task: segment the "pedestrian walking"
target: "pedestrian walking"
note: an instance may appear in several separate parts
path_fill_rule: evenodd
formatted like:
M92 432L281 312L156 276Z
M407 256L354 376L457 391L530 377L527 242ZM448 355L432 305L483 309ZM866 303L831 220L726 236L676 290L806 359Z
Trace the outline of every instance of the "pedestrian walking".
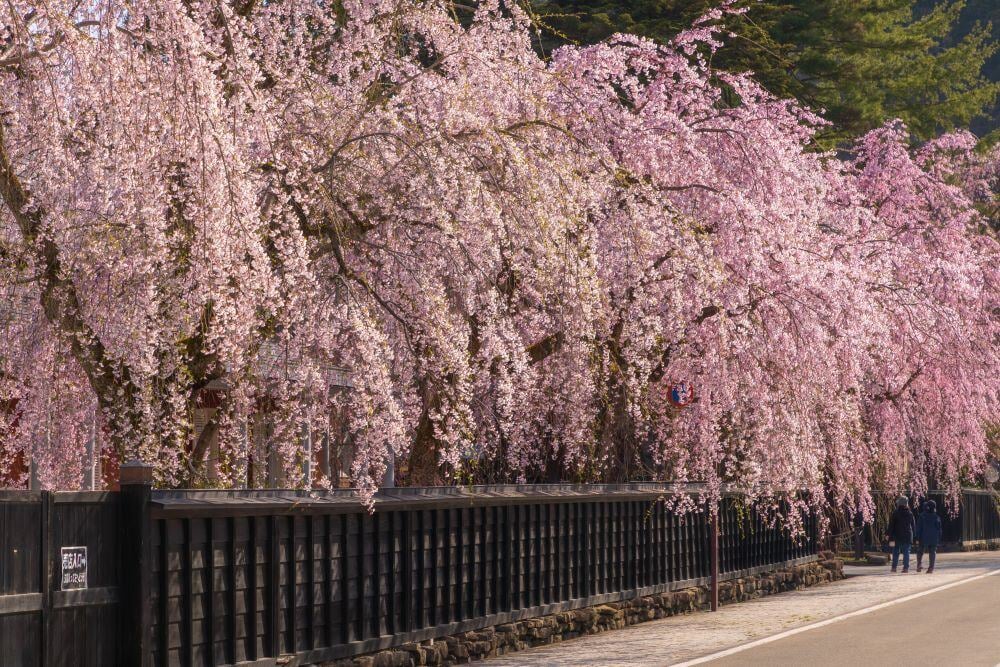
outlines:
M916 513L915 522L914 539L912 549L916 556L917 562L917 572L922 572L923 545L920 538L920 526L923 515L926 513L926 501L922 498L917 505L919 509Z
M915 524L914 516L909 507L908 497L902 496L896 500L896 507L890 519L887 533L892 551L892 561L891 572L896 573L900 554L902 552L904 562L903 573L908 573L911 548L914 536Z
M916 511L914 537L912 551L915 553L917 562L917 572L922 572L922 560L924 552L924 546L920 537L920 527L923 516L927 511L926 500L922 498L918 504L919 511Z
M922 571L922 559L925 549L928 555L928 574L933 573L936 557L936 552L942 536L942 522L936 511L936 504L933 500L929 500L924 503L922 510L917 519L915 534L918 544L916 555L917 559L917 572Z

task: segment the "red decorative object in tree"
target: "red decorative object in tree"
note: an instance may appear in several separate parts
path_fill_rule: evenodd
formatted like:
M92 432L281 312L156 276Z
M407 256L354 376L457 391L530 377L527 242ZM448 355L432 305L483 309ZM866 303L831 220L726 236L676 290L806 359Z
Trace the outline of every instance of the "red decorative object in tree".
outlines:
M684 407L690 404L694 400L695 396L694 389L686 383L672 384L669 390L669 402L676 407Z

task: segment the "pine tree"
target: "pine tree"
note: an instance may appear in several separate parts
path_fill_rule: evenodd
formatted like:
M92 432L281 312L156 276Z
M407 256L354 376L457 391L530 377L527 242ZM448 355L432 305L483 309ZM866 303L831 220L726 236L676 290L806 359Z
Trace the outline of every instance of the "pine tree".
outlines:
M925 139L956 127L968 126L974 118L988 114L997 99L1000 85L985 78L982 68L998 49L989 24L973 24L961 38L954 38L965 2L942 2L924 10L912 0L771 0L748 4L748 13L726 19L734 35L715 57L714 65L729 70L749 70L776 95L795 97L815 109L821 109L833 125L816 137L820 148L842 144L894 117L905 121L917 139ZM542 29L542 50L567 42L588 43L603 39L616 32L632 32L664 42L717 2L706 0L606 0L597 4L580 0L537 0L532 7Z

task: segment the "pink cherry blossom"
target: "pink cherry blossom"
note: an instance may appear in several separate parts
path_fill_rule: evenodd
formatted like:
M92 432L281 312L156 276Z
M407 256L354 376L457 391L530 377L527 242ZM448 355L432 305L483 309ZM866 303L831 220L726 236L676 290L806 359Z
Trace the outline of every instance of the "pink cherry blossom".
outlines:
M0 291L0 406L0 457L31 456L46 486L79 485L82 441L93 405L113 456L154 461L160 485L189 484L208 464L192 413L211 399L220 403L209 432L219 439L214 484L244 485L255 456L246 425L266 418L286 483L305 486L303 432L328 430L331 410L345 412L353 481L370 500L392 456L408 466L410 482L663 479L707 482L711 498L729 483L768 505L807 489L812 502L871 513L871 488L951 488L978 474L987 454L983 423L996 419L1000 386L998 245L978 209L996 189L997 156L977 156L971 134L951 134L914 150L901 123L865 135L848 157L811 150L819 115L761 89L751 75L714 72L708 56L720 43L716 11L666 46L622 34L595 46L562 48L544 61L531 48L531 25L516 6L494 0L456 18L450 3L432 0L344 0L336 10L309 0L215 3L39 0L5 5L0 36ZM668 401L671 384L692 385L696 400L682 409ZM330 368L350 368L351 391L331 392Z

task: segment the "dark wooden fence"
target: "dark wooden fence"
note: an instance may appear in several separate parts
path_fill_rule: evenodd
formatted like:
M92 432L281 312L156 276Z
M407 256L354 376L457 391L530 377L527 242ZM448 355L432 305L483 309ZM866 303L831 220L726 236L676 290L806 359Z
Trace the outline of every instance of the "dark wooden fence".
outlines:
M968 548L986 545L991 542L1000 542L1000 509L997 495L987 490L975 489L964 489L957 513L949 512L948 501L945 492L934 491L927 494L927 499L935 500L936 510L942 521L942 544L948 547ZM876 497L877 507L874 522L863 527L863 540L866 548L879 549L885 547L887 526L897 495L882 494Z
M118 663L119 616L118 611L120 549L119 545L120 503L117 494L100 492L63 493L18 491L0 491L0 665L12 667L42 665L113 665ZM60 550L62 546L86 546L89 556L87 589L60 590Z
M669 513L657 499L684 490L651 484L603 486L556 485L393 490L380 494L371 514L348 492L242 491L152 492L147 469L123 467L121 493L0 493L0 665L275 665L283 655L303 664L355 655L405 643L595 604L709 582L711 529L704 513ZM724 498L719 520L719 568L723 579L817 557L816 523L810 519L804 540L796 541L729 497ZM89 556L87 590L60 591L60 548L86 545ZM969 519L969 526L998 531L995 519Z
M204 665L262 661L268 665L274 656L294 654L304 663L329 660L511 621L703 583L709 577L709 525L703 513L673 514L657 501L665 487L639 484L608 487L480 487L473 489L400 489L381 495L371 515L351 496L286 492L211 492L155 493L152 499L151 587L152 621L149 636L155 665ZM813 522L807 539L798 542L747 513L742 520L733 500L727 498L720 525L720 569L727 578L815 556L816 542Z
M960 511L954 522L960 524L961 543L965 545L976 545L985 542L1000 540L1000 512L998 506L997 496L990 492L979 490L964 490ZM938 507L942 506L939 500Z

